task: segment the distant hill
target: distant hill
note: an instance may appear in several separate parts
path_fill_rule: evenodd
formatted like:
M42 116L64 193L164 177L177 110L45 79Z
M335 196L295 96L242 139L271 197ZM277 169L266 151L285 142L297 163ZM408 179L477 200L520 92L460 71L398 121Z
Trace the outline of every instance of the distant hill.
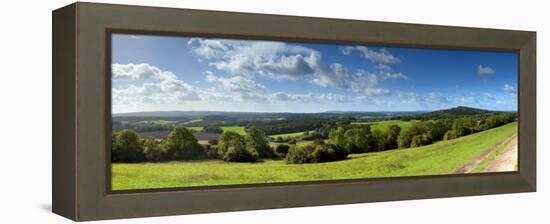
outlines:
M452 108L434 111L415 115L413 115L414 119L418 119L422 120L427 119L432 119L451 118L480 115L488 115L496 113L498 113L498 111L492 111L483 109L461 106L460 106Z

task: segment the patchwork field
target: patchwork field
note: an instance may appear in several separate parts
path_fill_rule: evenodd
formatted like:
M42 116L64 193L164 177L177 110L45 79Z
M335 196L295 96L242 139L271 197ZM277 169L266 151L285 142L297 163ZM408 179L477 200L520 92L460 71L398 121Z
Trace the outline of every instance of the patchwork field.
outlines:
M357 125L364 125L368 124L372 127L371 128L372 131L376 130L380 130L384 132L388 129L389 126L394 124L399 126L402 130L406 130L409 129L412 123L411 121L393 120L387 120L389 121L369 122L352 122L352 124Z
M487 149L511 135L517 131L517 121L503 126L452 140L442 141L422 147L373 153L353 154L346 160L334 162L307 164L287 164L281 160L271 160L255 163L230 163L217 160L207 161L155 163L140 163L126 164L116 163L112 165L112 190L145 189L155 188L242 184L326 180L387 177L451 174L456 170L477 157ZM240 127L223 127L227 129L245 130ZM382 127L387 124L380 124Z
M245 128L246 127L240 126L224 126L222 127L221 127L224 132L228 131L232 131L236 132L241 135L246 135Z

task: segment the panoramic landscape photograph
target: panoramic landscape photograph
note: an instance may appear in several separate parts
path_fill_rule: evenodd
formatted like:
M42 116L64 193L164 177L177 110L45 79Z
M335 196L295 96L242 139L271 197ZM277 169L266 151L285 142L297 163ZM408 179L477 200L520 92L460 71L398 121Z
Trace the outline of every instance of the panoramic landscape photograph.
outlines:
M152 35L111 34L111 111L112 115L111 168L111 190L126 190L283 183L373 178L388 178L437 175L451 175L518 171L518 54L510 52L337 44Z

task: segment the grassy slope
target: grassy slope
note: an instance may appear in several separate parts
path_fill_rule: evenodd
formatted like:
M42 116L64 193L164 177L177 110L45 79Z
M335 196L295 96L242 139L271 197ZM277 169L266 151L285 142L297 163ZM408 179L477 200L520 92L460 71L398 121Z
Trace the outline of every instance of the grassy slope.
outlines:
M504 126L453 140L443 141L427 146L417 148L351 155L351 159L336 162L312 164L286 164L282 161L271 160L260 163L228 163L220 161L177 162L161 163L121 164L113 164L113 178L112 182L114 190L154 188L215 185L304 181L383 177L407 176L449 174L475 158L482 152L489 147L517 130L517 123L512 123Z

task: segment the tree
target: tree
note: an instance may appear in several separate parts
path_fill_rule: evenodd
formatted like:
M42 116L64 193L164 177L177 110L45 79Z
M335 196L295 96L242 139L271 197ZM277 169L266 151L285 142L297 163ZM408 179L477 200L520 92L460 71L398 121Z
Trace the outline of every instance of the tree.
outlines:
M217 133L219 134L223 132L223 131L220 127L216 126L208 126L204 127L204 132L209 133Z
M462 118L459 118L454 120L452 127L452 129L456 131L457 138L458 137L459 137L471 134L473 132L472 130L476 127L477 123L475 119L470 117L466 117Z
M233 162L252 162L257 161L258 157L259 157L258 153L255 148L248 148L244 138L236 132L232 131L227 131L222 134L218 146L218 154L220 158L226 161Z
M224 155L230 147L238 146L242 145L244 148L244 138L236 132L232 131L225 131L227 132L223 132L220 138L219 144L218 145L219 155Z
M411 143L412 137L410 130L405 130L401 131L398 137L398 148L401 149L405 148L409 148Z
M128 130L126 129L112 135L112 162L141 162L144 158L143 148L141 144L138 136L136 132L132 130Z
M411 140L410 147L414 148L415 147L419 147L423 145L422 139L422 135L415 135Z
M342 127L338 127L338 128L333 129L329 132L328 137L329 135L329 141L328 139L329 144L337 145L338 146L342 147L346 147L346 138L345 134L346 130Z
M263 132L255 126L251 126L246 129L247 134L245 138L247 148L252 148L256 150L257 151L260 158L276 158L277 156L272 148L270 147L264 132Z
M311 161L311 157L310 152L308 152L306 147L301 147L294 145L290 145L290 147L286 156L285 159L287 163L299 164L308 163Z
M173 159L186 160L199 159L204 158L205 155L203 147L198 143L198 141L193 134L193 131L189 129L184 126L178 126L171 131L166 140L165 145L166 151L169 156Z
M385 148L388 149L394 149L398 147L397 140L399 135L401 131L401 127L395 124L393 124L389 126L387 131Z
M372 135L371 137L375 147L371 148L371 151L381 151L385 150L386 146L386 144L387 134L385 133L380 130L374 130L371 135Z
M165 159L165 152L162 147L157 140L151 137L145 139L143 145L143 151L145 155L145 159L148 161L160 161L164 159Z
M372 150L369 137L369 132L367 132L367 129L361 128L354 128L347 130L344 135L345 141L344 147L351 153L360 153L367 152Z
M290 147L289 145L285 144L278 144L276 147L275 151L281 155L283 157L285 157L288 152L288 151Z

